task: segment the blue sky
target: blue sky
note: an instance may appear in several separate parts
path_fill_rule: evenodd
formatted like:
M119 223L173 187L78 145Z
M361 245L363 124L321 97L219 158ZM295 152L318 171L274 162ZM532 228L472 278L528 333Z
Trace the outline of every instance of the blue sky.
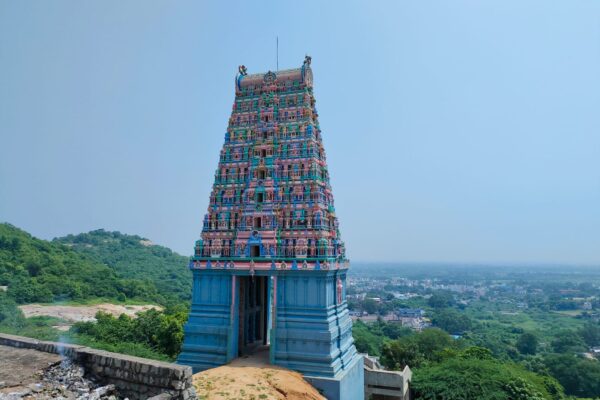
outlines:
M409 261L563 263L600 264L600 1L440 1L340 2L54 1L0 1L0 218L45 239L100 228L141 235L188 255L200 231L234 95L234 78L238 64L246 64L250 73L275 69L275 37L280 36L279 68L299 67L306 53L313 57L315 92L341 228L350 258L356 261Z

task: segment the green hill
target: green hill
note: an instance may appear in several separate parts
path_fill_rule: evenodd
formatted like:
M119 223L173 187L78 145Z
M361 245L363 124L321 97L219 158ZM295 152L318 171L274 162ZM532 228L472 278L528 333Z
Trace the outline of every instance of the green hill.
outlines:
M60 243L91 259L109 266L115 272L117 277L124 279L141 279L148 280L154 284L161 295L171 298L187 301L191 299L191 288L192 280L191 273L187 267L188 259L176 253L165 247L152 244L149 240L136 235L129 235L118 232L109 232L101 229L85 233L54 239L53 243Z
M72 300L79 301L101 298L123 300L132 299L164 303L165 299L149 279L129 279L119 276L114 269L59 242L51 242L35 238L26 232L4 222L0 227L0 285L8 287L6 294L18 303L51 302Z
M47 340L60 340L138 356L169 360L177 354L183 335L182 327L187 317L187 301L191 296L191 274L187 267L187 259L164 247L154 245L138 236L124 235L118 232L97 231L48 241L38 239L26 232L9 224L0 224L0 308L0 332L22 335ZM67 332L58 331L53 326L64 321L54 317L42 316L27 318L16 305L37 302L46 303L63 301L87 302L92 301L122 302L128 301L158 303L166 307L162 311L150 310L140 313L134 318L123 315L117 318L101 313L97 314L98 323L86 322L77 323Z

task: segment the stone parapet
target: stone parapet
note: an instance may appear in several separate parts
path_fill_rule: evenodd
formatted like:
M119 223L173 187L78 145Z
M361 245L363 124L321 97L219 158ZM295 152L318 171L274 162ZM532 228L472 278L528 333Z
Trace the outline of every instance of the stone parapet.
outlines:
M410 400L410 382L412 379L412 372L407 365L402 372L398 371L390 371L379 369L378 363L365 356L364 378L365 398L376 400Z
M57 354L70 359L84 367L87 375L91 376L107 384L113 384L118 388L119 392L133 400L144 399L155 397L162 399L170 399L185 400L195 398L195 394L192 383L192 371L190 367L99 350L77 345L53 342L41 341L35 339L5 334L0 334L0 345L22 348L34 349L39 351Z

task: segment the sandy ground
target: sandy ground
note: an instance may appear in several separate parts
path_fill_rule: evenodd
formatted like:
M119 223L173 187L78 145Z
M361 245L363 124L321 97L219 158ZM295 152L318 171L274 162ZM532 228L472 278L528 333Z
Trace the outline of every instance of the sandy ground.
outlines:
M240 358L227 365L198 373L193 376L194 384L199 399L213 400L236 399L244 399L253 400L266 399L313 400L327 400L315 388L305 381L299 373L275 366L267 364L264 352L258 355L246 358Z
M0 345L0 393L7 393L16 391L28 385L39 381L43 370L52 364L57 362L61 359L59 355L28 349L15 348Z
M83 321L95 321L94 316L99 310L117 316L121 314L125 314L132 317L139 312L154 308L158 310L163 309L159 306L153 305L118 305L105 303L96 305L82 306L48 305L32 304L18 306L27 318L37 316L48 316L60 318L71 323ZM67 324L54 327L61 330L68 330L70 325L71 324Z

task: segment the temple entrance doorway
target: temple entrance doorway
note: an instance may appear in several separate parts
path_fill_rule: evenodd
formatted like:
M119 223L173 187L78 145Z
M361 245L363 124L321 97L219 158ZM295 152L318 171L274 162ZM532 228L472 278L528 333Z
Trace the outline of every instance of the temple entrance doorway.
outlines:
M268 277L262 276L255 276L253 277L239 277L239 325L238 346L239 352L238 356L244 356L254 354L255 352L267 349L269 344L268 333L269 308L270 304L268 290Z

